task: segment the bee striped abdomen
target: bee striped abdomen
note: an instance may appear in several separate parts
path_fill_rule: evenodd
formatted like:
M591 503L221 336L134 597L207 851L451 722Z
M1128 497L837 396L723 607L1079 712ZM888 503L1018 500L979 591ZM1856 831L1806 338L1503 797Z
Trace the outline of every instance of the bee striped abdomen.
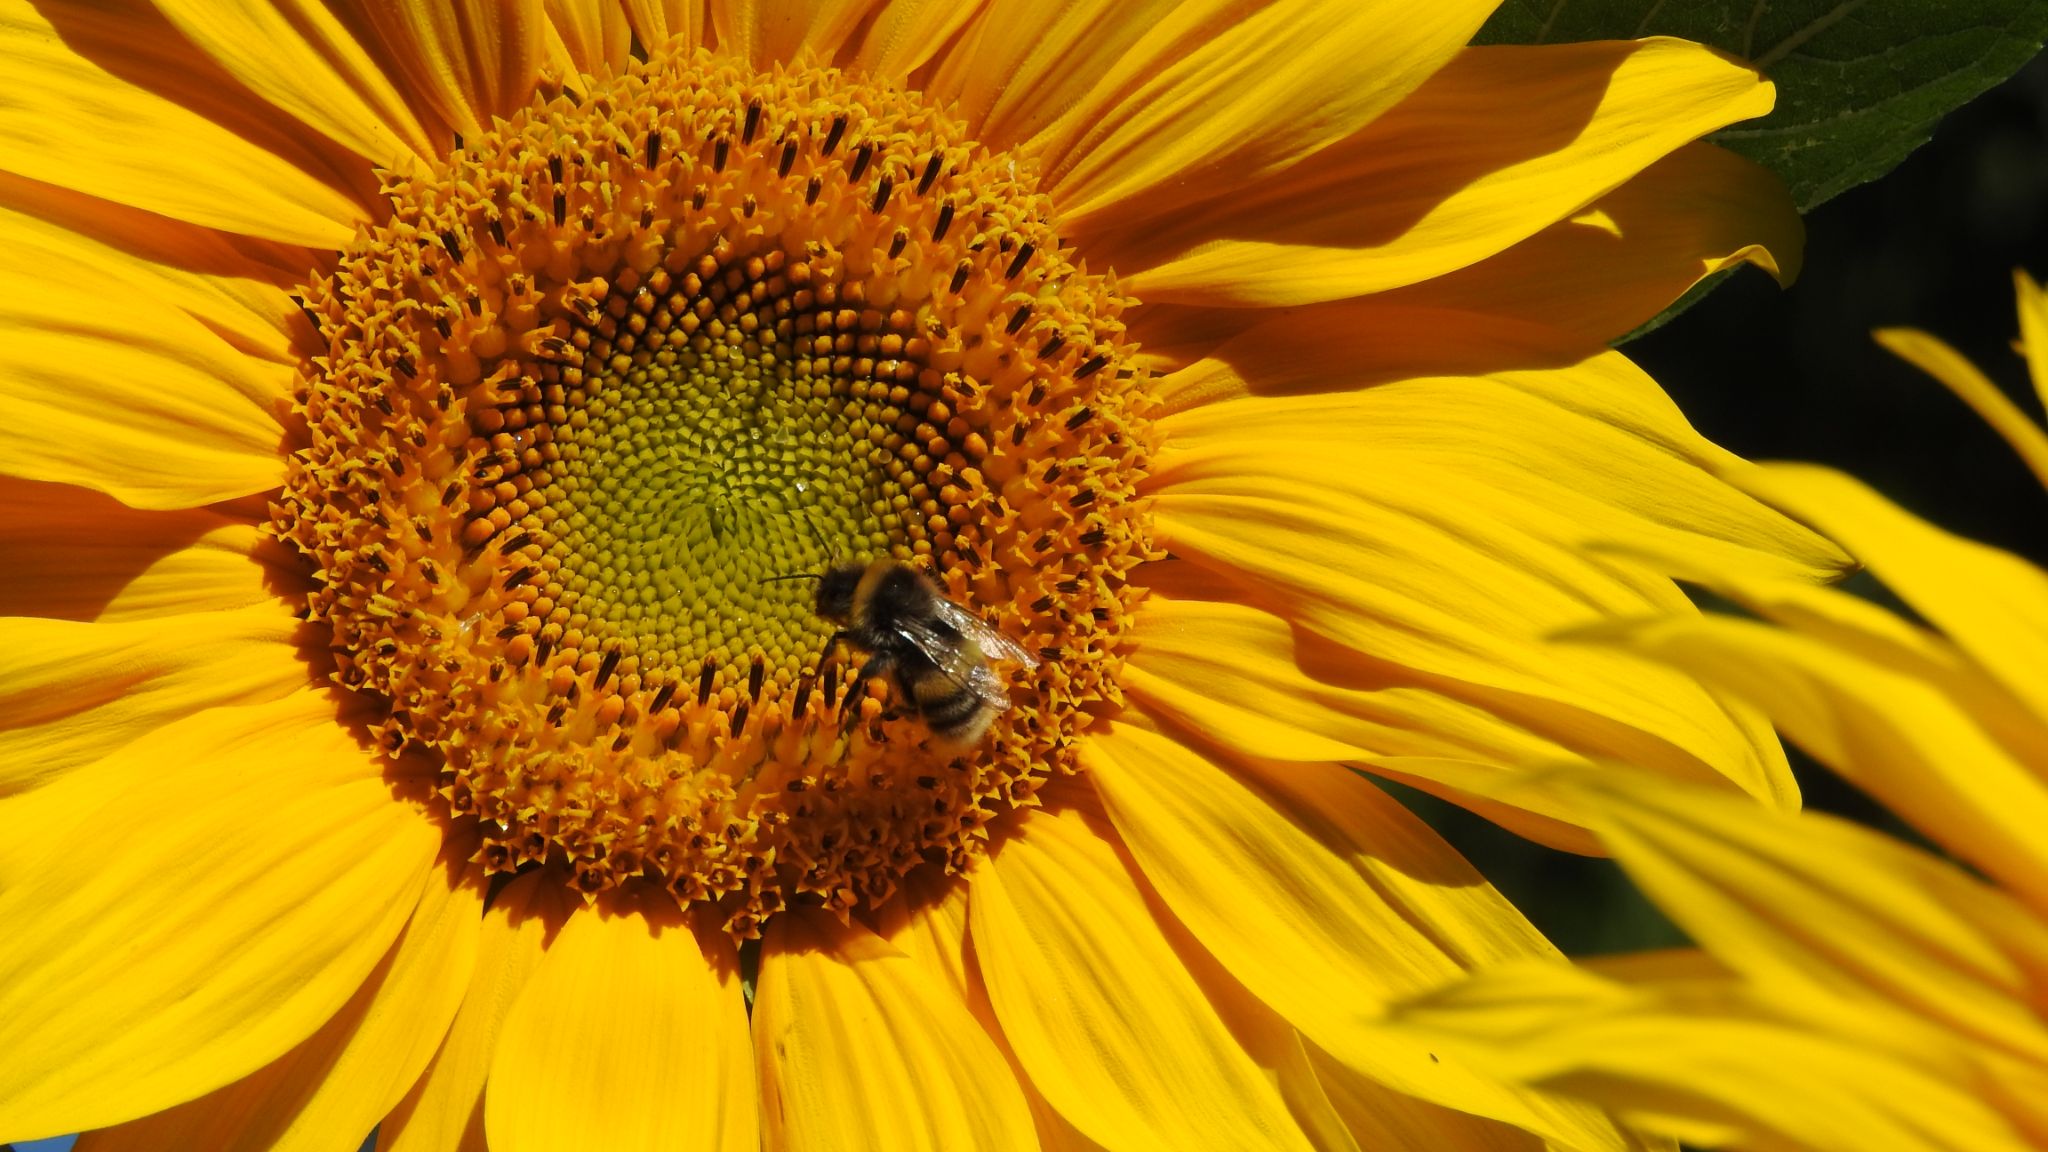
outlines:
M958 745L972 744L979 740L996 714L974 690L935 676L920 679L914 696L916 707L934 736L947 743Z
M886 676L894 681L904 702L922 719L937 742L961 750L982 740L997 714L1010 706L1002 684L989 670L992 655L1033 668L1036 660L980 619L943 597L930 579L909 566L885 559L865 564L836 564L820 575L816 603L818 615L841 626L839 635L866 654L861 677Z

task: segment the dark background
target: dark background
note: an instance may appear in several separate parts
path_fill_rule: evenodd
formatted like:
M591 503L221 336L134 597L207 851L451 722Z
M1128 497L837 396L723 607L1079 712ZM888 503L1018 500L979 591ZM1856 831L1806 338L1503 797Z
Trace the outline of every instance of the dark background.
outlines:
M1623 349L1665 387L1704 434L1748 458L1813 460L1853 472L1912 511L1957 532L2048 563L2048 494L1997 436L1940 384L1879 348L1868 335L1875 327L1918 326L1953 344L2039 420L2042 409L2011 342L2018 336L2011 273L2017 267L2048 278L2048 54L2003 85L1948 116L1928 143L1886 177L1843 194L1808 214L1805 270L1787 291L1753 268L1736 273L1693 308ZM1568 953L1596 953L1672 944L1678 933L1640 899L1611 864L1545 852L1448 806L1404 793ZM1893 820L1793 751L1809 805L1899 830Z

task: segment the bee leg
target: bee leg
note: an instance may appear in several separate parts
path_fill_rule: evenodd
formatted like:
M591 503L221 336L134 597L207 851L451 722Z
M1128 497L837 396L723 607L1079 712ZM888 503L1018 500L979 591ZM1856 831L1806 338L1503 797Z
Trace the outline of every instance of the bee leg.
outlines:
M889 662L883 657L873 657L866 661L848 686L846 696L841 706L842 732L850 733L860 718L859 701L865 698L867 686L874 678L887 674Z

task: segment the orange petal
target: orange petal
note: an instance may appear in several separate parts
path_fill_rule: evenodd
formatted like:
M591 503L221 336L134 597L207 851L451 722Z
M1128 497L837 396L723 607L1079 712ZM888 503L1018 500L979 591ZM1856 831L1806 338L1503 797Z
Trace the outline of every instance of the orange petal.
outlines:
M221 705L274 701L310 684L314 676L292 642L300 624L282 604L274 601L244 609L98 624L31 618L0 619L0 795L22 791L105 755L170 722Z
M1289 309L1270 314L1246 309L1187 309L1189 325L1214 330L1223 318L1248 318L1239 330L1206 345L1155 383L1168 415L1201 405L1256 396L1277 396L1357 390L1377 384L1429 376L1481 376L1512 371L1566 369L1603 351L1601 343L1515 318L1454 310L1381 303L1393 294Z
M632 35L627 13L616 0L545 0L548 19L561 37L570 58L579 72L589 75L622 71L629 57Z
M519 874L498 893L483 912L470 979L452 1024L429 1065L405 1097L379 1125L379 1152L485 1152L483 1098L487 1075L505 1017L542 957L545 941L558 931L574 905L561 876L542 870Z
M0 566L0 616L30 616L113 623L244 608L277 601L299 585L292 562L253 524L207 509L160 512L138 511L88 489L0 477L0 553L11 561Z
M365 212L351 192L369 173L331 171L332 157L293 140L298 127L283 113L249 97L246 90L199 53L161 15L137 3L42 3L10 0L0 7L0 56L8 60L13 96L0 109L0 154L8 170L30 178L204 226L331 250L345 243Z
M710 0L710 17L720 51L766 69L777 63L804 60L826 63L834 61L842 47L871 7L871 0Z
M86 1134L78 1145L90 1152L161 1152L166 1149L207 1149L211 1152L309 1152L332 1147L337 1134L369 1131L383 1118L429 1062L470 981L483 909L483 878L468 875L460 860L474 850L473 838L444 843L441 866L429 870L421 900L397 942L353 998L307 1041L257 1073L206 1097L116 1128Z
M385 759L339 721L327 696L306 693L272 705L207 713L218 722L183 730L194 741L177 753L159 747L152 772L134 774L120 794L103 797L74 834L45 853L0 895L0 920L10 927L0 946L0 1132L37 1137L100 1127L168 1108L248 1075L311 1035L356 993L412 913L441 836L416 803L396 797ZM91 839L98 851L80 851L81 832L120 829Z
M762 1086L765 1135L769 1146L794 1152L879 1150L1036 1149L1030 1111L1003 1057L959 997L925 979L923 967L858 925L842 925L818 913L790 912L771 920L765 940L752 1018Z
M852 68L901 87L918 87L907 82L909 75L936 56L971 19L980 13L981 5L957 0L893 0L882 5L874 14L851 61Z
M137 296L181 310L224 338L237 350L296 367L289 332L303 322L287 291L304 277L309 255L300 248L167 219L157 213L113 203L10 174L0 173L0 273L41 281L55 278L85 289L130 300Z
M1574 215L1479 263L1359 302L1371 307L1465 310L1526 321L1597 344L1612 342L1650 320L1704 277L1746 262L1756 265L1785 285L1795 279L1802 260L1803 224L1777 175L1747 159L1704 142L1680 148Z
M1148 905L1141 883L1102 819L1079 810L1027 810L973 881L970 905L971 930L982 976L1004 1034L1037 1090L1079 1131L1114 1152L1156 1149L1310 1149L1281 1096L1222 1021L1176 953Z
M722 934L693 931L665 892L642 898L622 897L571 913L503 1022L483 1104L487 1136L493 1152L551 1152L568 1147L640 1149L675 1147L757 1152L760 1142L756 1085L735 949Z
M355 36L324 5L295 0L154 0L159 10L194 44L261 98L376 165L393 168L402 158L426 158L438 153L402 95Z
M407 85L413 108L432 110L446 126L466 135L480 135L495 117L505 116L532 100L539 74L547 23L542 0L453 0L441 3L390 3L383 0L351 0L349 7L372 30Z
M646 48L651 50L665 44L672 38L681 38L683 46L690 49L700 46L709 27L704 0L624 0L624 7L633 33Z
M1374 124L1257 189L1178 215L1147 230L1124 228L1103 238L1129 290L1148 301L1283 306L1362 295L1416 283L1475 263L1522 241L1619 187L1653 162L1715 128L1770 111L1773 89L1755 71L1697 44L1665 38L1630 42L1469 48Z
M1164 21L1184 6L1180 0L1069 0L1055 5L1034 0L987 0L956 46L941 60L926 89L932 98L953 104L976 131L977 138L995 148L1014 148L1029 140L1086 97L1098 80L1127 55L1153 62L1176 43L1175 37L1159 35Z

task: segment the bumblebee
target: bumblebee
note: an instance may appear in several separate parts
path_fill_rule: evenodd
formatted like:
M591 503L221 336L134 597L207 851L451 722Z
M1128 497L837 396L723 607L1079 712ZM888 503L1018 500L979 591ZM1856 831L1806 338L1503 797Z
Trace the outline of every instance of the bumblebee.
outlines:
M867 655L858 682L886 675L894 680L902 698L915 710L941 745L962 750L980 742L996 715L1011 706L1003 682L990 666L993 661L1015 662L1030 670L1039 663L1030 653L939 592L935 584L920 571L890 559L870 563L850 562L833 565L817 578L815 611L838 628L826 650L843 639Z

